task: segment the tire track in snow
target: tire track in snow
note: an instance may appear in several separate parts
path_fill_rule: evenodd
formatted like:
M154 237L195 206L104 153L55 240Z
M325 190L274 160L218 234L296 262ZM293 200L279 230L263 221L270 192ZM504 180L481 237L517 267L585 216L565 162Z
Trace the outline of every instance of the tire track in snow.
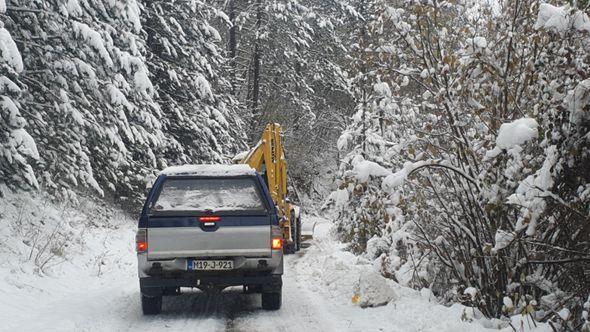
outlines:
M277 311L266 311L259 309L246 315L238 315L233 319L231 332L243 332L256 331L260 332L289 331L341 331L342 327L338 318L334 317L326 304L319 295L309 289L309 284L313 282L309 276L310 271L306 257L309 250L313 250L324 253L330 245L324 236L318 236L311 240L311 246L306 246L297 254L285 256L285 273L283 277L283 304L281 309ZM322 219L323 222L328 222Z

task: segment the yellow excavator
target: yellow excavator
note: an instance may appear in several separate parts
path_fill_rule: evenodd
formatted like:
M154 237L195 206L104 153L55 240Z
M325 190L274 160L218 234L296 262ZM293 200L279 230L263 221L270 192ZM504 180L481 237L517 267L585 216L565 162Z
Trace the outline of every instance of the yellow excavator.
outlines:
M283 231L284 249L285 253L294 253L300 250L301 246L301 227L300 208L290 202L288 197L287 176L287 165L284 154L281 134L281 126L275 123L271 123L266 125L260 140L252 149L247 152L234 157L234 163L247 164L258 171L265 180L273 200L278 210L279 219L280 225Z

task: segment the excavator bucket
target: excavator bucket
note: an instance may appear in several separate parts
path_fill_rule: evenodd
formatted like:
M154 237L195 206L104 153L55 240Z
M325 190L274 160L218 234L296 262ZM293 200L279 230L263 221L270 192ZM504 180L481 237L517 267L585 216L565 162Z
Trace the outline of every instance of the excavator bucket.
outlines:
M301 239L303 242L312 240L313 238L314 231L316 224L316 222L304 222L302 223L301 234Z

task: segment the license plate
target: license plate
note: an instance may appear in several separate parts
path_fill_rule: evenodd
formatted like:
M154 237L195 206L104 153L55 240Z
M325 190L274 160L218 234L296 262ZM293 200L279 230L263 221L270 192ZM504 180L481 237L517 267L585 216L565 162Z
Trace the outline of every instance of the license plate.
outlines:
M230 260L188 260L187 267L188 270L232 270L234 261Z

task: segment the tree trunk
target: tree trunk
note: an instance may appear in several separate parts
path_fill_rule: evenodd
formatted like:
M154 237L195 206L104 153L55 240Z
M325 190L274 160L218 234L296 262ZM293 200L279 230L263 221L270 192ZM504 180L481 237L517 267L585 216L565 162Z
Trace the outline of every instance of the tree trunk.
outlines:
M229 35L228 48L230 59L230 73L231 75L230 80L232 92L234 96L236 93L236 84L237 86L236 77L236 69L237 65L236 60L237 53L236 22L236 11L235 0L229 0L229 18L232 25L229 30Z
M251 99L252 113L252 119L254 126L257 121L259 116L258 111L259 103L260 81L260 65L261 60L260 39L260 33L262 22L262 0L257 0L256 5L256 36L254 48L253 59L253 82Z

